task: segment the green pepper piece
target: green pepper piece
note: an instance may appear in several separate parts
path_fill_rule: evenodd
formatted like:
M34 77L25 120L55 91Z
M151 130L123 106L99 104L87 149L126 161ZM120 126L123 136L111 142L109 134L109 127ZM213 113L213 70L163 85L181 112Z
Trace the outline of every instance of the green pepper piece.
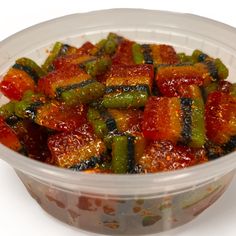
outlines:
M15 113L18 117L23 118L27 118L27 114L25 112L31 104L31 101L25 100L24 100L17 102L15 105Z
M128 169L128 140L126 136L115 136L113 137L112 152L112 168L113 172L118 174L127 173Z
M0 116L1 116L5 119L6 119L11 116L15 114L15 104L18 102L14 101L12 101L8 102L8 103L1 106L0 109Z
M214 62L215 65L217 69L218 73L218 75L219 79L223 80L227 78L229 73L228 69L219 58L216 58Z
M105 44L104 47L105 52L109 55L113 55L115 53L117 46L117 42L116 44L115 40L111 39L108 39Z
M88 111L87 116L88 120L92 125L95 133L98 137L103 138L108 132L106 124L102 119L99 112L95 109L93 108L89 108Z
M52 64L53 62L57 57L60 52L61 48L62 48L63 44L59 42L56 42L54 45L52 50L51 50L49 55L46 60L42 66L42 69L47 72L50 72L52 69Z
M106 71L111 65L111 59L108 57L101 57L103 58L99 58L93 61L88 61L90 62L85 63L85 69L87 73L93 77L100 75Z
M143 64L144 62L144 56L143 54L141 45L140 45L136 43L135 42L132 46L132 53L135 64Z
M96 45L97 48L104 48L104 47L106 43L107 39L103 39L99 41Z
M104 96L102 105L107 108L121 108L138 107L142 107L145 105L148 98L148 92L142 91L133 91L129 92L125 92L116 94L111 94Z
M192 102L192 107L191 111L192 115L191 134L191 139L190 146L193 147L198 148L203 147L204 144L206 139L205 134L204 112L204 104L202 99L193 99Z
M98 82L94 82L90 84L89 84L84 87L77 89L70 90L68 91L62 92L61 97L63 101L69 105L73 105L79 103L84 103L86 104L91 102L97 99L102 96L103 96L105 90L105 86L102 84Z
M199 62L199 56L204 53L200 50L197 49L193 51L192 56L191 56L194 63Z
M179 53L177 54L179 59L180 63L184 63L188 62L193 63L193 61L192 56L187 55L184 53Z
M25 100L30 101L31 101L32 97L36 94L31 90L27 90L23 95L23 96L22 100L27 101Z
M45 75L47 73L38 65L32 60L28 58L22 57L24 58L21 58L17 60L16 61L17 64L28 67L34 71L38 76L39 78Z

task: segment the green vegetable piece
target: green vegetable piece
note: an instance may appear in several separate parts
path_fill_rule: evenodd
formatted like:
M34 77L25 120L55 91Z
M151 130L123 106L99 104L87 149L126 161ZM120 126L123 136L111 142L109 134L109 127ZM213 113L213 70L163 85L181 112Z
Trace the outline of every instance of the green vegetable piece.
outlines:
M213 92L217 90L218 88L218 83L214 82L211 83L203 88L204 90L204 95L207 100L208 95Z
M218 57L214 62L218 72L218 75L219 79L223 80L227 78L229 73L228 69Z
M111 94L104 96L102 105L107 108L121 108L138 107L142 107L145 105L148 98L148 92L142 91L133 91L129 92L125 92L116 94Z
M29 107L31 105L31 101L23 100L18 102L15 105L15 113L18 117L23 118L27 118L27 114L25 112Z
M103 74L111 65L111 59L108 57L101 57L103 58L99 58L93 61L90 61L85 64L85 69L87 73L93 77Z
M113 137L112 152L112 169L114 173L121 174L127 173L128 169L128 140L126 136L115 136Z
M117 42L116 44L115 40L111 39L108 39L105 44L104 47L105 52L109 55L113 55L115 53L117 46Z
M111 40L119 41L123 38L115 33L112 33L112 32L108 34L107 39L110 40Z
M33 71L36 73L39 78L45 75L47 73L38 65L32 60L28 58L22 57L24 58L21 58L17 60L16 61L17 64L28 67Z
M22 100L27 101L25 100L30 101L31 101L33 96L36 94L31 90L27 90L24 94Z
M71 105L82 103L87 104L97 99L102 96L103 96L105 90L105 86L102 84L98 82L94 82L90 84L89 84L84 87L76 89L66 91L61 93L61 98L66 104Z
M192 102L192 112L191 110L192 116L191 135L191 139L190 146L192 147L199 148L204 146L206 138L205 133L204 113L204 104L202 99L193 99Z
M142 47L139 44L135 43L132 46L132 53L135 64L143 64L144 62L144 56L142 51Z
M99 41L96 45L97 48L104 48L105 45L107 41L107 39L103 39Z
M0 116L1 116L5 119L6 119L11 116L15 114L15 104L18 102L14 101L12 101L8 102L8 103L1 106L0 109Z
M63 45L62 43L58 42L57 41L54 45L52 50L51 50L49 55L46 60L42 66L42 69L47 72L50 72L52 69L52 64L53 62L57 57L58 56Z
M192 56L187 55L184 53L179 53L177 54L179 59L180 63L187 63L188 62L193 63L193 61Z
M101 118L100 114L97 110L93 108L89 108L88 111L87 116L88 120L92 125L95 133L98 137L103 138L108 132L106 124L102 118Z
M15 114L16 115L21 118L28 118L34 120L35 115L37 112L37 108L42 105L46 102L46 99L44 95L40 93L34 93L33 91L29 90L25 92L21 101L17 101L14 108Z
M119 43L123 38L114 33L109 33L109 36L108 34L107 39L103 39L99 41L96 45L96 46L98 49L98 54L100 55L105 53L106 54L111 56L112 55L116 52L117 47Z
M199 56L204 53L200 50L197 49L193 51L192 55L192 59L194 63L199 62Z
M236 96L236 83L232 84L232 85L230 89L230 95L234 96L235 98Z

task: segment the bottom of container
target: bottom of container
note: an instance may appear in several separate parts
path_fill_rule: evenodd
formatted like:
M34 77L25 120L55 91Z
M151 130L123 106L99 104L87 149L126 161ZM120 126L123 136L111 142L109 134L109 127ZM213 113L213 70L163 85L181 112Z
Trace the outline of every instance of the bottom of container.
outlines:
M116 200L104 197L100 198L80 192L72 192L64 191L54 186L50 186L22 173L17 171L18 176L20 177L30 194L47 213L61 221L74 227L80 230L106 235L137 235L154 234L170 230L185 224L191 221L216 201L226 190L234 175L233 171L203 186L196 188L192 188L188 191L180 194L170 195L149 199L142 199L137 196L129 200L122 200L118 195Z

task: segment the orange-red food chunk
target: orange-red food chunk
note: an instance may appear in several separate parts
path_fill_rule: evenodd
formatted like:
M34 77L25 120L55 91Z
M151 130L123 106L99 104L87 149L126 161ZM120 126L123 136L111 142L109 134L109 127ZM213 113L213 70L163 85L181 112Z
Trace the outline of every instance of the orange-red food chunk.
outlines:
M156 81L159 89L162 95L170 97L179 96L178 92L179 88L179 86L184 85L196 85L201 86L206 83L206 79L207 81L209 77L209 74L204 74L206 73L193 66L165 66L159 68L156 77Z
M115 121L116 123L117 128L119 131L120 132L131 132L129 133L137 132L141 131L141 126L143 118L143 111L136 109L108 109L108 112Z
M132 48L133 42L128 40L125 40L120 43L114 56L113 57L113 61L112 59L113 64L120 64L131 65L135 64L133 59Z
M23 96L24 92L28 91L26 90L32 90L32 92L35 88L35 84L33 79L25 72L21 70L13 68L11 68L3 78L2 82L0 82L0 90L4 95L10 99L15 100L20 100Z
M86 114L87 110L85 106L84 105L70 106L67 105L63 103L61 103L57 101L52 101L49 103L45 104L42 106L38 108L37 113L35 120L36 123L38 124L54 130L61 131L71 131L83 125L86 121Z
M198 164L206 162L207 158L204 149L194 149L189 147L183 146L177 146L172 144L171 142L166 141L156 142L158 141L152 143L146 148L143 156L139 159L138 163L142 168L145 173L151 173L165 171L175 170L184 168Z
M236 97L234 97L226 93L217 91L212 93L208 96L205 110L206 128L206 133L209 140L217 144L223 144L229 141L230 137L236 135Z
M57 166L64 167L68 168L83 161L87 160L94 156L99 156L105 152L106 148L102 140L98 138L91 134L91 128L87 124L83 131L77 130L70 132L66 132L54 135L50 137L48 141L48 145L52 155L54 162Z
M93 58L92 54L97 50L96 46L89 42L85 42L81 47L77 49L75 53L67 55L62 56L56 59L53 63L55 69L60 69L64 67L67 67L73 64L80 64Z
M181 110L180 103L178 98L158 97L150 97L145 107L144 114L142 129L145 137L152 140L168 140L173 142L177 142L181 137Z
M56 97L58 92L57 89L73 85L74 84L78 84L86 80L90 79L90 76L87 74L81 69L80 69L78 65L71 65L68 67L62 67L61 69L51 72L44 77L40 78L38 82L38 90L48 96L52 98Z
M172 46L163 44L159 45L154 44L150 45L152 52L153 61L155 65L162 64L174 64L179 63L179 60L177 54L175 50Z
M0 143L1 143L6 146L16 151L19 151L22 147L20 142L16 134L5 122L3 117L0 117Z
M25 119L16 123L14 126L14 129L17 134L17 136L21 142L28 157L32 158L33 159L38 160L43 162L50 158L50 152L47 145L47 139L49 135L48 130L44 127L40 126L29 120Z
M144 85L148 85L150 90L152 87L152 82L154 75L154 70L153 65L113 65L110 70L105 76L106 80L106 86L120 86L122 85L127 86Z

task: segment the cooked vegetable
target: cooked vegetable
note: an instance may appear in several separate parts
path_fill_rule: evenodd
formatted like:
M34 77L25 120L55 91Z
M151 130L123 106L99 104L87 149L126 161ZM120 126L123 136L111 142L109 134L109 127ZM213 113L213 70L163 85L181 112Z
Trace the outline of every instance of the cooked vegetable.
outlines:
M236 150L236 85L226 80L229 71L219 58L214 58L196 48L191 55L181 52L176 52L172 45L148 43L141 44L125 38L114 33L110 33L107 37L94 44L86 41L81 47L77 48L61 42L56 42L42 66L37 65L33 60L25 57L19 58L3 77L0 87L1 93L11 100L0 107L0 142L12 149L38 161L79 172L91 173L140 174L174 170L203 163L220 157Z

